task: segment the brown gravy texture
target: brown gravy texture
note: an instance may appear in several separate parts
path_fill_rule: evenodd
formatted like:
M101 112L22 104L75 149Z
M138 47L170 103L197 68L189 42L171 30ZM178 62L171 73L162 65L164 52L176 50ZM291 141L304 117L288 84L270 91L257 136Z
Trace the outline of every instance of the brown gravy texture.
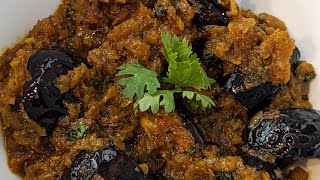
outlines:
M203 150L195 144L193 136L185 127L177 113L167 113L162 110L157 114L134 112L132 102L124 99L120 93L122 87L116 84L116 68L123 64L139 63L159 73L165 72L166 62L162 54L161 31L169 32L180 37L185 37L191 42L204 37L208 39L204 52L217 55L222 61L222 67L225 74L240 72L247 77L245 84L248 89L270 82L274 85L285 85L267 108L312 108L308 100L309 82L304 81L305 75L314 71L312 65L302 62L295 73L291 73L289 60L295 47L294 40L289 36L284 23L276 18L264 13L258 15L238 7L234 0L222 0L218 1L228 10L230 21L228 26L208 26L201 31L192 24L192 17L201 10L186 0L180 0L178 8L174 5L178 1L164 0L129 0L64 0L57 12L52 16L39 20L23 41L5 52L0 58L0 117L3 123L3 132L11 170L27 179L59 179L71 164L74 157L82 150L97 150L106 146L111 141L131 157L149 174L160 172L169 179L215 179L215 172L232 172L235 179L270 179L268 173L245 165L240 157L236 155L245 145L242 139L242 134L248 122L247 110L231 95L225 93L217 82L206 94L217 101L218 107L206 112L195 110L193 122L207 143ZM64 103L68 110L67 115L59 119L58 124L51 135L46 135L45 131L31 120L21 105L19 111L11 110L17 97L21 95L24 83L32 79L27 69L27 63L30 56L41 48L58 48L77 53L93 67L82 64L56 80L56 85L61 92L71 91L79 100L75 103ZM68 131L84 123L88 124L90 129L82 139L70 141L67 136ZM166 10L166 16L159 18L154 14L160 8ZM295 172L290 177L300 177Z

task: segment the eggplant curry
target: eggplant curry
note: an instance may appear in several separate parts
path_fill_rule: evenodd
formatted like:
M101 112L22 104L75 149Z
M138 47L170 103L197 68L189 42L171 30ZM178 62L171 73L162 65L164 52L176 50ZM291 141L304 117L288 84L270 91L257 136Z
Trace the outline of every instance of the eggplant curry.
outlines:
M95 180L110 179L135 180L160 179L267 180L307 180L309 174L300 167L285 172L286 167L296 160L320 157L320 111L314 109L308 100L309 84L315 75L313 66L300 58L300 53L283 22L275 17L265 13L257 14L239 7L235 0L64 0L55 14L39 21L22 42L7 50L0 58L0 113L10 169L27 180L55 179L66 180Z

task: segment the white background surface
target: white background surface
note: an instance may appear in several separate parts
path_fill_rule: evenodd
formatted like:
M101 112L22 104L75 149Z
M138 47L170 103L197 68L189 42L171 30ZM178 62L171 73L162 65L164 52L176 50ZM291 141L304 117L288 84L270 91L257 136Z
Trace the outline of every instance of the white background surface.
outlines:
M56 10L60 0L0 0L0 55L3 49L9 47L13 44L22 39L27 32L32 29L32 27L36 24L37 20L50 15Z
M58 6L61 0L0 0L0 55L3 49L11 46L15 43L23 38L28 32L36 24L37 20L50 15L54 13ZM8 167L7 161L7 157L3 146L3 142L2 133L0 133L0 180L20 180L21 178L16 176L12 174Z
M320 25L319 21L320 15L320 1L316 0L310 0L306 1L298 0L238 0L241 7L245 7L257 12L267 12L280 18L286 22L290 33L295 40L302 54L302 58L307 60L312 63L315 67L319 76L312 82L311 87L310 99L316 109L320 109L320 101L318 92L320 91ZM38 20L53 13L59 3L59 0L0 0L0 55L2 47L3 48L9 47L22 38L33 26ZM0 135L0 180L10 180L21 179L11 173L7 165L7 158L3 146L3 140ZM311 160L302 163L312 175L311 179L316 180L320 179L320 160Z

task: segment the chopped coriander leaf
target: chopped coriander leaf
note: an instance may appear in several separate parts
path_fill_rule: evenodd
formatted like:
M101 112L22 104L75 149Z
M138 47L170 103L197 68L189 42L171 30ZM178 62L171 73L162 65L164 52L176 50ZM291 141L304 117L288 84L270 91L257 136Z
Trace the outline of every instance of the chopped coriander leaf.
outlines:
M170 37L172 36L168 33L162 33L162 39L164 46L163 53L169 65L167 75L167 77L163 79L167 82L174 84L179 87L191 87L196 89L201 90L201 89L206 90L210 89L211 85L215 82L214 79L208 77L206 73L201 66L199 60L196 55L196 54L192 52L192 47L190 46L185 38L181 42L177 36Z
M211 107L216 105L214 101L210 98L204 95L202 95L198 93L190 91L183 91L182 93L182 97L184 98L188 98L190 100L195 100L195 101L200 103L202 107L207 108L205 109L210 109Z
M168 70L167 77L164 78L165 81L176 85L179 87L191 87L196 89L201 90L201 89L206 90L210 89L211 85L215 81L211 78L208 78L205 72L198 61L195 61L191 62L174 62L171 64L169 64Z
M124 97L129 99L132 100L135 95L136 95L139 99L143 97L145 92L145 88L150 94L152 94L156 93L158 88L160 88L160 84L157 78L158 74L154 71L150 70L139 64L126 64L128 65L124 65L117 68L119 71L116 76L127 75L132 75L134 76L122 78L116 82L119 83L117 84L126 86L126 87L121 93Z
M175 107L174 94L178 93L182 93L182 97L196 102L202 107L205 109L209 109L213 106L215 106L215 104L213 100L206 96L195 92L189 91L181 91L180 89L177 89L173 90L158 90L158 92L154 94L146 93L145 93L143 98L139 99L135 104L135 108L139 109L142 112L144 112L151 108L152 113L156 114L159 110L162 105L164 107L166 112L171 112L175 111Z
M214 101L208 97L192 91L182 91L184 87L193 88L199 90L208 90L215 81L211 78L209 78L204 70L201 66L196 54L192 52L192 48L188 43L186 39L181 40L176 36L171 37L170 33L162 33L162 40L164 47L163 54L169 65L167 75L168 76L162 79L167 82L173 84L176 88L173 90L159 90L160 86L159 80L157 78L158 74L154 71L148 69L138 64L128 64L119 67L118 70L120 70L116 76L129 75L133 76L122 78L116 82L120 85L126 86L124 90L121 92L124 97L132 100L136 95L137 97L134 107L143 112L147 111L149 108L155 115L159 110L163 106L166 112L171 112L175 111L175 107L174 94L179 93L184 97L198 103L203 110L208 109L215 105Z
M187 153L189 156L193 156L196 151L196 148L193 146L189 148Z
M311 74L307 74L305 78L306 81L308 82L312 80L316 77L316 74L314 73L309 73Z
M174 93L180 92L176 90L159 90L156 94L145 93L144 97L137 101L135 105L135 107L139 109L142 112L144 112L151 108L152 113L156 114L159 110L160 106L162 106L164 107L166 112L173 112L175 109Z
M189 46L188 41L184 38L180 43L180 39L175 35L173 37L168 33L162 33L162 39L164 46L164 48L163 53L168 63L170 64L175 61L178 62L190 62L198 60L198 59L195 53L192 52L192 46Z
M172 1L172 5L175 9L179 9L179 2L174 1L173 3Z
M290 98L288 102L290 106L293 106L295 104L295 100L291 99Z
M84 137L86 133L89 128L90 127L86 124L82 124L84 125L79 126L77 129L68 131L67 133L68 139L72 141L75 140L80 139Z
M232 173L228 172L216 172L215 174L216 180L234 180Z

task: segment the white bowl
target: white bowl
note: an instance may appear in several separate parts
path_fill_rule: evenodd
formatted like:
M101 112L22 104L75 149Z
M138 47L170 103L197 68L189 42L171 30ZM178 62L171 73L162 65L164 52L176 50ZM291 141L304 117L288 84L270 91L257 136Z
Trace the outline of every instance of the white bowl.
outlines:
M302 55L302 59L305 59L313 64L316 69L317 74L320 75L320 25L318 21L320 14L318 7L320 7L320 1L316 0L300 1L302 0L238 0L241 7L248 8L256 12L266 12L278 17L286 22L291 35L296 41L296 45L300 48ZM11 46L15 43L22 39L24 35L28 32L38 20L53 13L59 4L61 0L52 0L48 1L40 0L0 0L0 53L6 48ZM3 145L0 148L0 171L1 179L10 180L21 179L10 172L7 163L7 157ZM312 180L320 179L320 171L316 171L320 168L320 160L309 160L300 164L310 173ZM320 78L318 77L312 82L311 86L310 99L316 109L320 109L320 99L317 99L320 88ZM2 134L1 133L0 144L3 144Z

